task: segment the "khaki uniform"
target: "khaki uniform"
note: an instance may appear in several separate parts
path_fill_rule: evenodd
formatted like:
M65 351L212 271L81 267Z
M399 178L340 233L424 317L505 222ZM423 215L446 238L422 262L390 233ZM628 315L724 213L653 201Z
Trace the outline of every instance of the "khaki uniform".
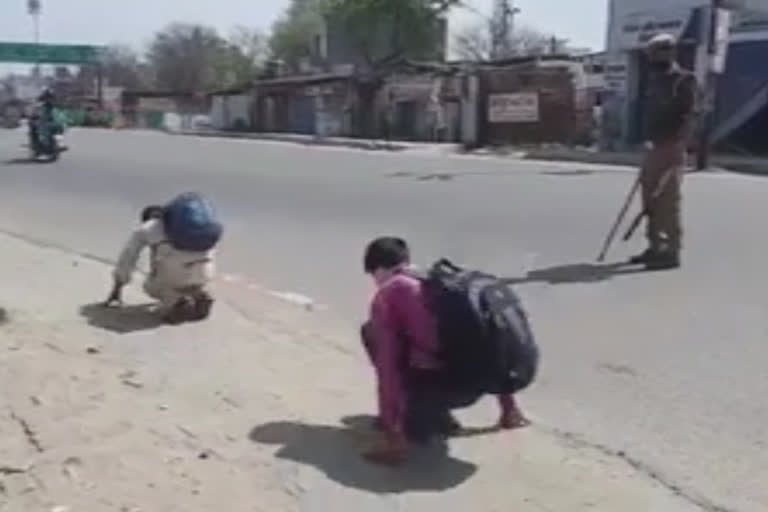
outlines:
M144 284L144 291L151 297L160 301L161 310L170 310L180 298L202 294L214 277L214 251L196 252L181 251L176 249L168 242L162 220L155 219L147 222L134 231L120 255L114 274L116 281L125 284L129 283L141 253L146 248L150 248L150 269Z
M686 161L686 150L694 113L696 93L696 83L694 75L674 64L670 71L653 73L648 89L646 137L652 144L646 155L641 171L641 179L644 208L648 212L647 235L650 250L654 252L678 253L681 248L682 231L681 210L681 189ZM658 189L667 172L672 172L662 190ZM659 197L653 197L660 192Z
M681 187L685 170L686 161L686 144L681 141L670 141L656 144L647 153L641 172L642 197L645 210L649 212L646 233L650 249L655 252L679 252L681 248L682 234L681 204L682 200ZM659 196L654 199L654 194L658 194L660 185L664 179L668 179ZM664 178L668 171L672 173L669 177Z

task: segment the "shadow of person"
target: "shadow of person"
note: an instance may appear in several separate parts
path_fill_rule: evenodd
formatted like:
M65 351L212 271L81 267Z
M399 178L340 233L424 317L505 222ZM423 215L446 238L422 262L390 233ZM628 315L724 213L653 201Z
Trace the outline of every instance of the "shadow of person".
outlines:
M356 415L343 417L341 423L351 429L364 432L376 431L380 429L378 422L376 417L368 415ZM456 434L451 436L454 438L463 438L482 437L497 434L505 432L498 424L493 425L480 427L471 427L463 426Z
M512 278L504 280L510 284L547 283L551 285L601 282L612 278L618 275L626 275L645 272L645 268L629 266L625 263L601 264L580 263L550 267L531 271L524 278Z
M153 310L154 304L131 305L118 308L105 307L101 302L82 306L79 311L81 316L87 320L89 325L120 334L126 334L135 332L155 329L163 325L162 320Z
M283 445L276 454L278 458L312 466L323 472L327 477L343 486L379 494L397 494L416 491L441 491L459 486L471 477L478 469L475 465L451 457L447 452L447 445L414 448L409 448L407 463L396 469L378 467L365 461L360 455L376 439L373 432L369 434L343 427L282 421L265 424L254 428L248 436L253 442L270 445Z
M35 158L25 157L17 157L19 158L14 158L3 161L3 165L7 166L18 165L26 165L41 164L46 162Z

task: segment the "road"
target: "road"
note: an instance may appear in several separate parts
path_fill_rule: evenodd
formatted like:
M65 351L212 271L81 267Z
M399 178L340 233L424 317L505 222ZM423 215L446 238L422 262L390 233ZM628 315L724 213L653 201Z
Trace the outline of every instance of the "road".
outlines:
M217 203L228 229L221 260L222 270L272 289L302 293L329 307L323 315L337 319L354 344L353 328L362 316L370 285L362 274L361 249L374 234L397 233L411 240L420 263L443 255L525 281L520 286L545 354L542 376L535 389L526 394L526 403L541 424L625 455L631 463L711 511L768 511L768 395L765 258L768 242L760 233L759 221L765 216L768 179L722 174L689 176L686 186L687 237L684 269L656 274L622 272L590 264L633 178L623 169L412 153L374 153L254 142L172 137L148 133L71 132L72 151L55 165L38 165L8 162L0 166L0 228L107 258L113 257L141 207L184 189L205 190ZM0 132L0 161L22 156L19 132ZM611 257L622 259L642 247L617 247Z

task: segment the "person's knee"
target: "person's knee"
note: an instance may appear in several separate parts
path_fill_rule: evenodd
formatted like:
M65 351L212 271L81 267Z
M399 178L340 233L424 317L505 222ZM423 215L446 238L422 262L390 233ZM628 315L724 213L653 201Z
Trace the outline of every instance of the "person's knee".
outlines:
M167 286L149 278L144 284L144 292L150 297L160 302L164 306L172 306L174 302L178 299L178 294L176 294Z

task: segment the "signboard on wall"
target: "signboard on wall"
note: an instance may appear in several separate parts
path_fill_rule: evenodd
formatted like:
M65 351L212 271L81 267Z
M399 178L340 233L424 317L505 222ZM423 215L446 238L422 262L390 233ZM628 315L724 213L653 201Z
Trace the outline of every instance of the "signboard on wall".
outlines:
M519 93L493 94L489 95L488 108L488 118L490 123L534 123L540 121L539 102L539 96L538 92L521 92Z
M619 44L622 49L629 50L643 47L654 36L662 33L669 34L679 40L691 39L691 42L697 42L701 36L701 30L697 25L699 21L697 10L686 7L670 9L638 12L627 15L622 21L619 27L620 40Z

